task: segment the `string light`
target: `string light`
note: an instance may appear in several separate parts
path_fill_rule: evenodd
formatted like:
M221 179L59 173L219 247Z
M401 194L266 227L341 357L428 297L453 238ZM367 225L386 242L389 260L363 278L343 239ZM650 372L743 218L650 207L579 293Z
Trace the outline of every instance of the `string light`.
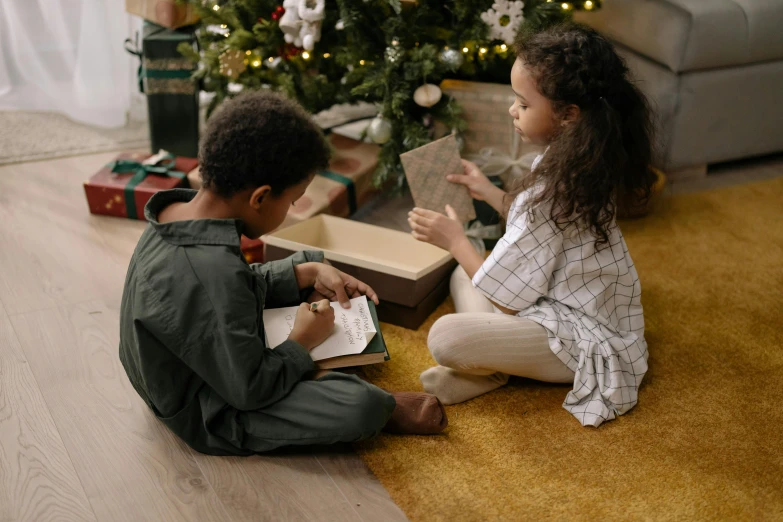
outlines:
M500 47L502 51L506 51L508 47L507 46L506 44L501 44Z
M481 54L483 54L487 53L487 48L482 47L479 49L479 53Z
M365 60L361 60L360 59L359 64L363 66L366 63Z
M214 5L212 9L215 11L219 11L220 7L220 6L216 4L217 5Z
M584 5L584 6L586 10L590 10L594 7L594 3L590 0L587 0Z
M310 57L310 56L309 52L305 51L303 52L302 53L302 57L304 60L308 60Z
M221 24L220 27L224 29L228 28L227 27L227 25L225 24Z
M259 60L255 60L252 62L252 66L255 67L259 67L261 65L261 61Z
M251 51L249 50L247 50L246 53L246 55L251 55Z
M230 32L226 32L224 36L227 38L229 37L231 33Z
M274 58L273 57L269 57L268 60L268 62L272 63L274 60Z
M567 10L571 9L571 5L569 3L565 3L565 2L561 4L561 6L563 10Z
M331 57L330 53L325 53L324 52L323 57L327 59Z
M469 48L467 47L463 47L462 50L462 52L467 54L469 52Z

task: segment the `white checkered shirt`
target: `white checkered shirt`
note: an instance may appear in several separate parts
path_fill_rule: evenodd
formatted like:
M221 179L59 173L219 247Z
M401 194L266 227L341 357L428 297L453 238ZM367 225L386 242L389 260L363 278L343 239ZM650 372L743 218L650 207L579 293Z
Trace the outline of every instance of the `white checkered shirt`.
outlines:
M519 310L518 316L537 322L548 330L551 350L575 373L574 386L562 405L585 426L596 426L626 412L636 405L638 388L647 370L647 345L645 341L640 282L619 227L613 222L609 231L609 244L596 251L593 234L572 226L560 232L549 217L550 207L544 203L534 210L534 221L529 220L528 203L533 194L534 187L517 196L510 210L505 234L473 278L473 285L494 302L512 310Z

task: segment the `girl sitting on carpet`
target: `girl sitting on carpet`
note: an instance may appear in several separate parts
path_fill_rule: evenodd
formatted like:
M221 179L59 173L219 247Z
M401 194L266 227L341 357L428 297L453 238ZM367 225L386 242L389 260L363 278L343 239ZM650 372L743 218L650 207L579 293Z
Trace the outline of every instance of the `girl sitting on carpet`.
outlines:
M449 250L460 264L451 279L451 291L457 313L438 319L429 333L428 346L438 365L422 373L423 388L447 404L462 402L505 385L511 374L548 382L575 384L562 405L584 425L596 426L630 410L637 402L637 391L648 366L639 280L622 234L615 220L615 198L620 190L648 197L655 177L648 166L651 158L651 124L647 101L629 79L628 69L606 38L583 26L568 24L518 38L516 49L518 57L511 71L511 85L517 101L508 109L521 140L548 147L534 162L532 174L509 194L492 185L474 164L464 160L465 174L449 175L448 180L465 185L475 199L484 200L508 218L505 234L485 261L475 252L450 206L447 215L415 208L408 217L415 238Z

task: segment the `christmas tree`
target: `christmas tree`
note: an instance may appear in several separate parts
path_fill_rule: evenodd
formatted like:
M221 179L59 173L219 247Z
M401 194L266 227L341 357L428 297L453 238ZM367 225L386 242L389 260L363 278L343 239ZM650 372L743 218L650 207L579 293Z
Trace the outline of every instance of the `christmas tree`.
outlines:
M307 110L316 113L340 103L369 102L378 105L378 115L367 129L370 139L382 145L375 180L379 186L393 180L400 188L405 181L398 155L430 142L435 136L435 123L458 134L464 127L459 105L439 90L440 81L447 78L506 83L515 57L510 47L518 30L532 30L568 19L575 9L594 10L600 6L599 0L556 2L549 0L379 0L188 0L200 13L202 20L197 33L199 51L183 44L179 51L200 65L196 75L205 91L214 93L208 114L225 99L244 89L271 88L299 101Z

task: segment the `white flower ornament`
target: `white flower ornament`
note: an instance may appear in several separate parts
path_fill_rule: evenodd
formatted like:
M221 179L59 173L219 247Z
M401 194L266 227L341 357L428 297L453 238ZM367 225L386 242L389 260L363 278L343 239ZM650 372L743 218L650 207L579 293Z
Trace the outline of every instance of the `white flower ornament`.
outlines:
M516 35L521 24L524 20L523 12L524 2L517 0L496 0L490 9L480 15L483 22L489 26L491 39L499 39L508 44L513 44Z

